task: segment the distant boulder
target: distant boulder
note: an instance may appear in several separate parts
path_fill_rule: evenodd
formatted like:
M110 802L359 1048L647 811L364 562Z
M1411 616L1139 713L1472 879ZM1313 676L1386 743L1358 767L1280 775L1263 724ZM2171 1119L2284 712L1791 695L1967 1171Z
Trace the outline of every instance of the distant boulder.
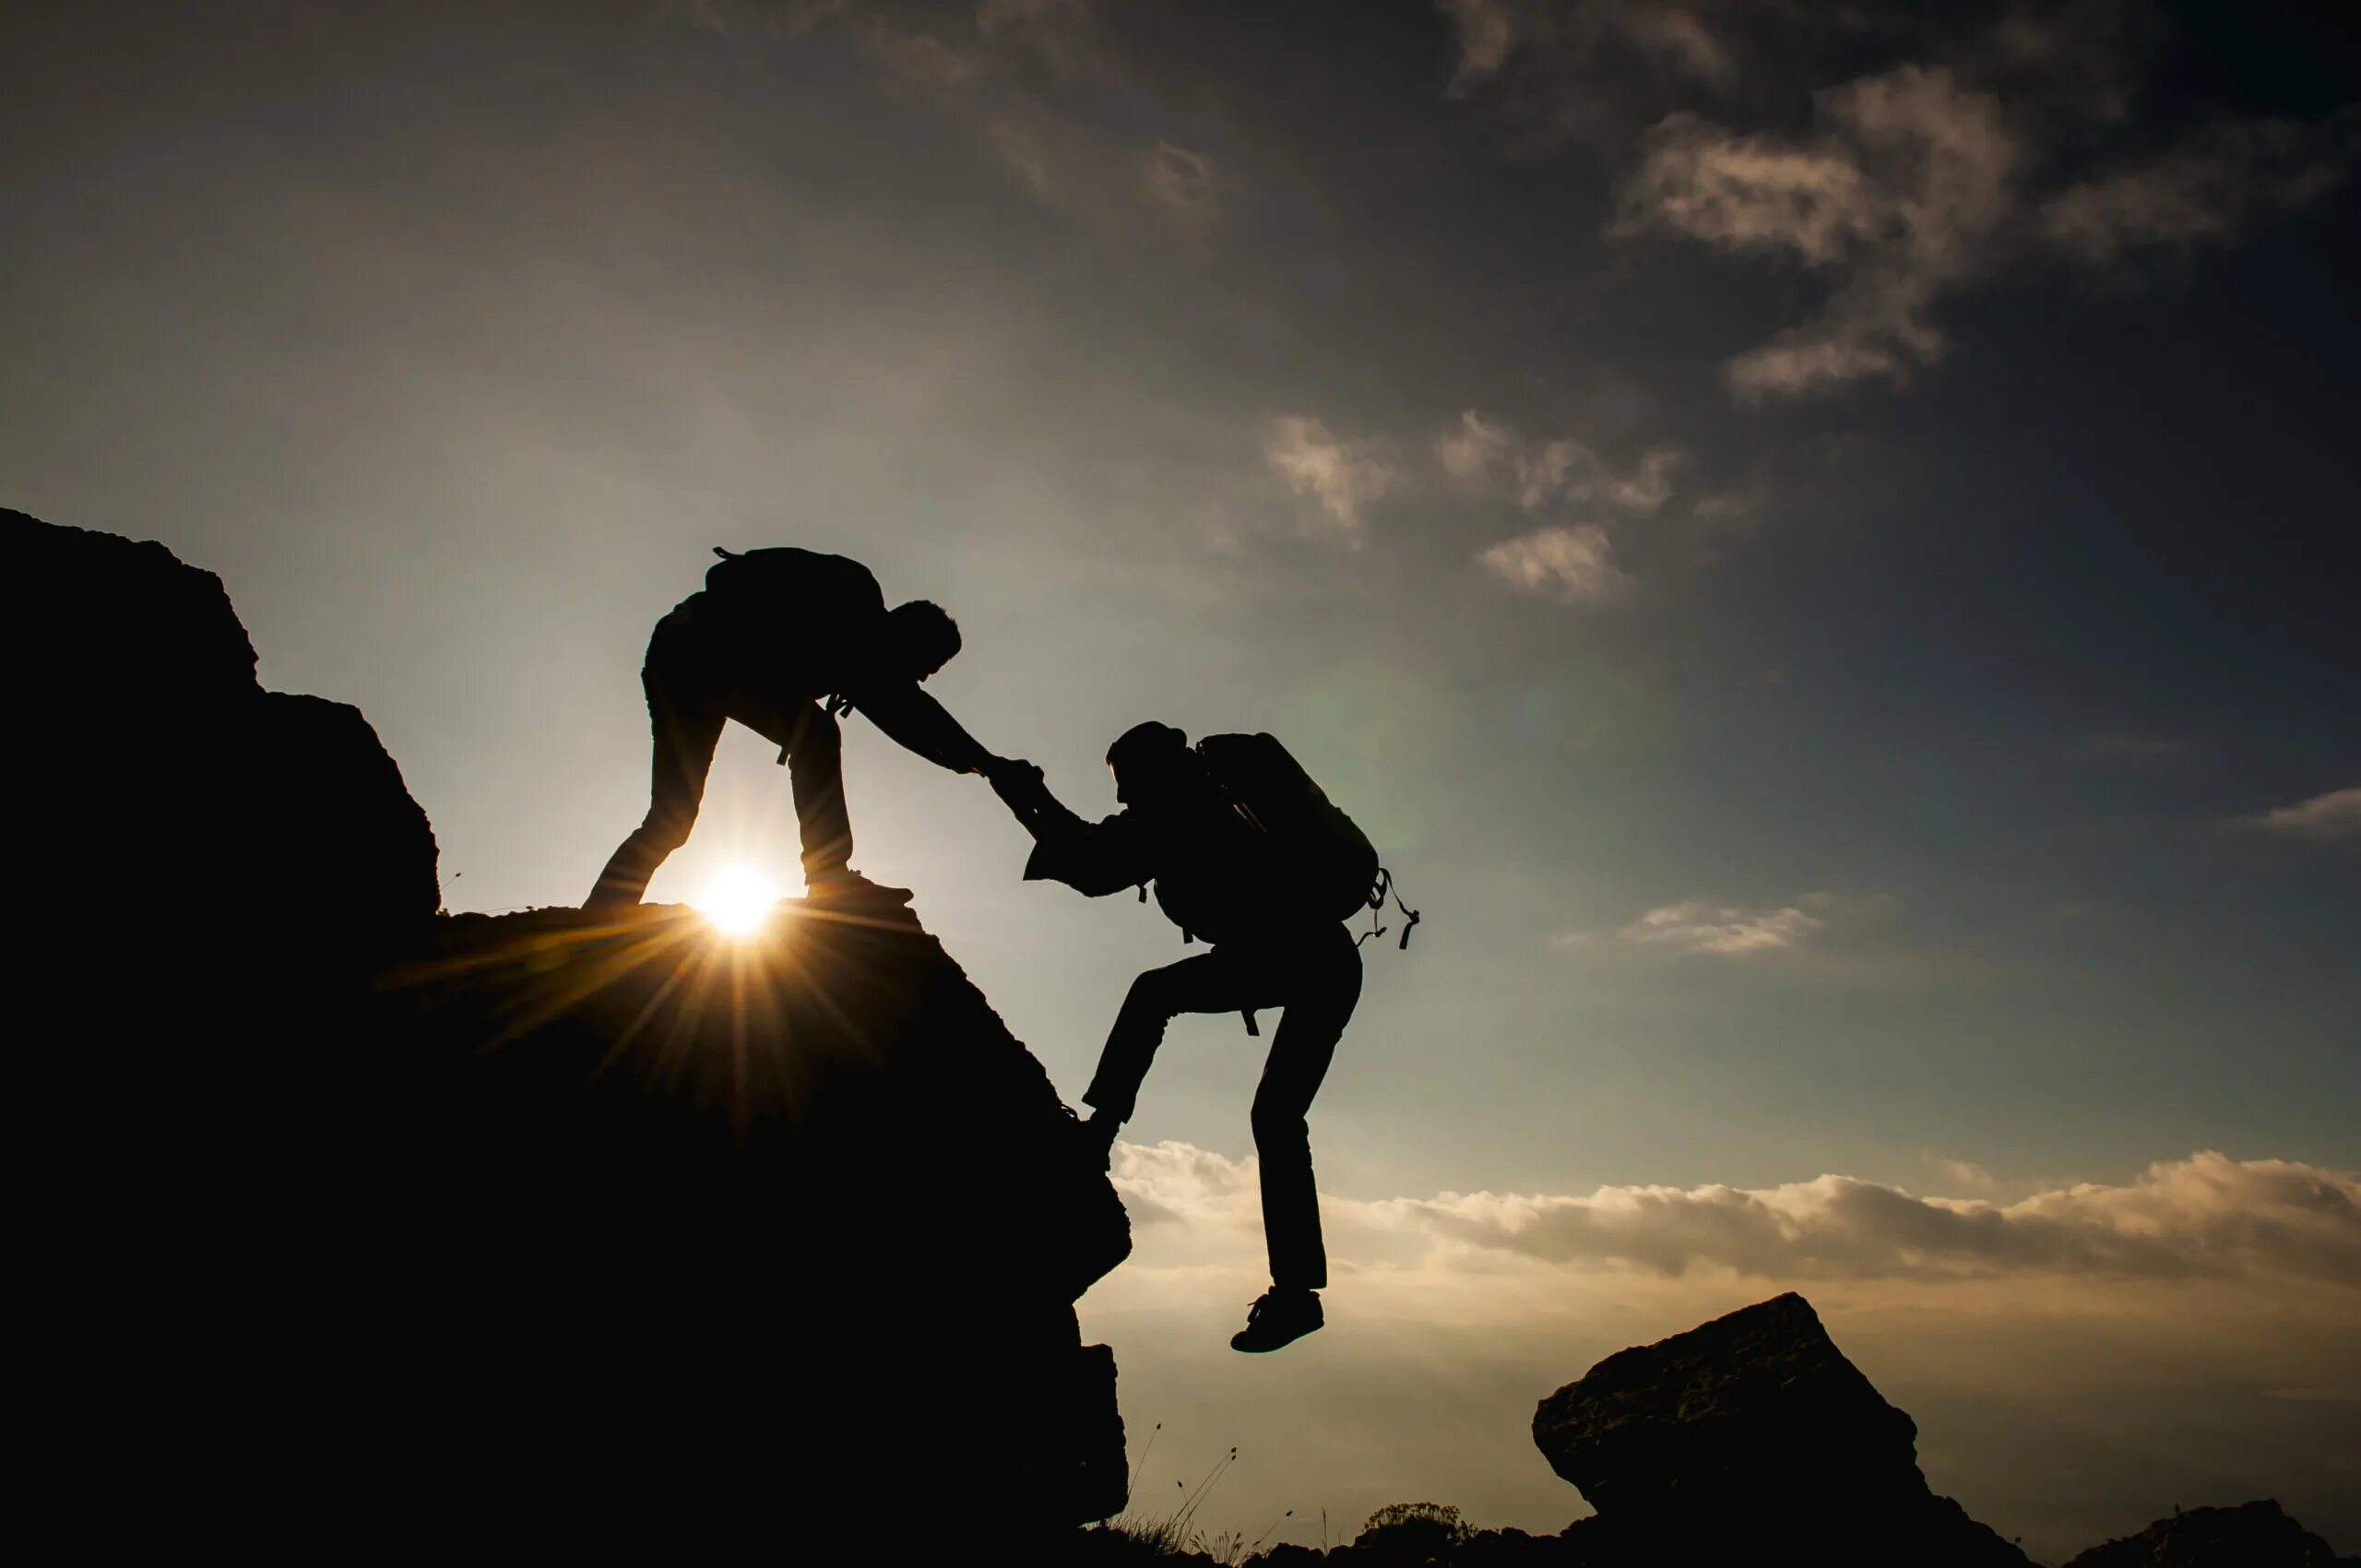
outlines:
M2337 1555L2327 1542L2285 1515L2275 1500L2261 1500L2232 1507L2199 1507L2156 1520L2143 1531L2087 1550L2070 1560L2066 1568L2361 1568L2361 1558Z
M1540 1403L1532 1424L1535 1441L1558 1474L1576 1485L1597 1514L1567 1532L1581 1562L1755 1561L1775 1546L1818 1563L1913 1563L1928 1568L2023 1568L2023 1553L1928 1488L1915 1460L1916 1428L1834 1346L1806 1300L1789 1292L1655 1344L1619 1351Z

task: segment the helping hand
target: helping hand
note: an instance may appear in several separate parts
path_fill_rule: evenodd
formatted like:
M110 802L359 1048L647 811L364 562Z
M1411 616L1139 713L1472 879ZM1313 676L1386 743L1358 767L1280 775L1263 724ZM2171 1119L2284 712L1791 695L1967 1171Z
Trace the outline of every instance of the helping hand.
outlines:
M1028 818L1047 798L1044 771L1031 762L1019 759L993 757L988 759L979 769L1003 802L1022 819Z

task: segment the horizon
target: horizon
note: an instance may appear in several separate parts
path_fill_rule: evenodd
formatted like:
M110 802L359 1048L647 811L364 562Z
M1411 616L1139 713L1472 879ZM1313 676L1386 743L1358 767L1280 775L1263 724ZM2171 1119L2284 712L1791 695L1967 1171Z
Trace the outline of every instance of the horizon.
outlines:
M1231 1015L1176 1020L1113 1158L1138 1250L1080 1303L1085 1333L1115 1348L1142 1511L1240 1448L1197 1523L1299 1542L1418 1498L1537 1533L1589 1511L1531 1443L1532 1406L1602 1358L1793 1288L1918 1434L1929 1484L2051 1562L2185 1507L2272 1497L2343 1551L2361 1550L2361 723L2355 428L2361 428L2361 36L2302 8L2105 3L1847 11L1621 0L1575 14L1527 0L1169 9L1087 0L514 2L457 13L372 3L198 20L150 5L63 7L9 20L0 178L23 235L1 258L0 503L53 523L154 540L225 582L270 685L357 705L435 826L450 911L574 906L647 802L648 724L637 677L649 630L727 548L795 544L865 562L893 601L941 601L966 644L926 689L1087 818L1116 810L1105 747L1137 720L1277 735L1372 837L1424 923L1366 944L1367 988L1309 1119L1334 1266L1324 1330L1269 1358L1225 1343L1264 1273L1248 1108L1264 1048ZM896 885L1073 1103L1133 974L1197 953L1153 909L1020 880L1029 842L981 781L931 767L853 716L844 746L857 868ZM798 888L796 822L775 745L729 728L694 834L650 885L650 902L699 902L724 874ZM991 1226L992 1201L946 1169L931 1226Z

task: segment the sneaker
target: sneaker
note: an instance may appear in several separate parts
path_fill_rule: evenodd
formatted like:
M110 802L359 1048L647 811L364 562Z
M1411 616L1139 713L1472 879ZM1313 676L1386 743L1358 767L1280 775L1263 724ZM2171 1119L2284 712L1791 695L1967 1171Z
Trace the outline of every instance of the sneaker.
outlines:
M844 904L908 905L913 897L912 890L878 884L847 868L834 871L806 873L806 899L813 903Z
M1323 1313L1317 1293L1305 1289L1285 1289L1275 1286L1250 1305L1247 1326L1230 1338L1232 1349L1246 1352L1274 1351L1323 1326Z

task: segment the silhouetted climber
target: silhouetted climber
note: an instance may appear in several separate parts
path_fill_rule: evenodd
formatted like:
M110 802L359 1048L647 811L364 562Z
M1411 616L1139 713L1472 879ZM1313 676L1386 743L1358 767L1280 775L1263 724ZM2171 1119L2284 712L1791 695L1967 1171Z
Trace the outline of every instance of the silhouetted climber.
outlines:
M807 889L814 898L907 897L907 890L880 887L848 869L852 842L842 784L839 713L857 708L902 746L955 773L1014 766L984 750L919 684L958 653L962 642L955 621L936 604L916 600L887 610L879 586L868 568L850 559L788 547L735 554L718 548L704 590L691 595L657 624L641 671L653 731L650 803L644 821L613 853L584 907L592 909L636 904L660 863L691 835L722 726L733 719L780 746L798 814Z
M1137 977L1111 1030L1084 1101L1095 1110L1084 1131L1102 1155L1134 1110L1135 1097L1170 1019L1180 1013L1241 1013L1252 1035L1257 1009L1282 1008L1252 1110L1272 1288L1254 1302L1233 1348L1272 1351L1322 1326L1326 1263L1305 1117L1358 999L1363 975L1358 949L1341 921L1373 903L1381 876L1374 849L1271 735L1210 736L1192 748L1184 732L1152 721L1128 730L1106 754L1122 812L1090 825L1055 800L1030 764L995 765L990 774L996 790L1037 840L1025 877L1060 881L1094 897L1154 881L1158 906L1189 937L1209 938L1213 950Z

